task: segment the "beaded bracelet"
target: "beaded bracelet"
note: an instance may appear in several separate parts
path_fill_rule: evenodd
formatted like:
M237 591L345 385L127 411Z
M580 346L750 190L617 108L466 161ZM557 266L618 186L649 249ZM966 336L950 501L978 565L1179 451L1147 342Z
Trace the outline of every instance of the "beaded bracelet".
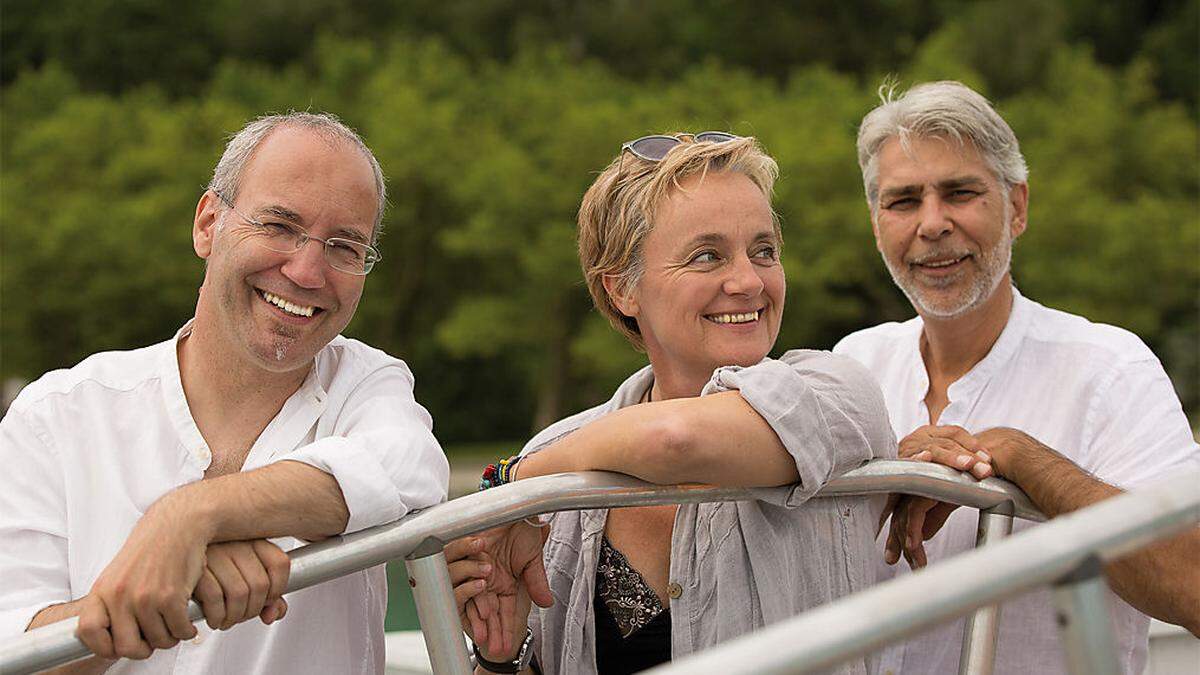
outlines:
M521 459L520 455L499 460L498 463L487 465L483 471L479 487L480 491L506 484L512 482L515 472L515 468Z

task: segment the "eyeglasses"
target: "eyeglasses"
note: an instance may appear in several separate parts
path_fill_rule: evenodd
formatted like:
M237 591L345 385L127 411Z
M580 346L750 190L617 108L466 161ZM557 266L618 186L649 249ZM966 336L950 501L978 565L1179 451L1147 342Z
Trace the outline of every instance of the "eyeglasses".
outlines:
M250 225L255 231L255 241L264 248L278 253L291 254L300 250L311 240L323 243L324 258L333 269L350 274L363 276L369 273L375 264L381 260L381 255L375 247L356 240L341 237L319 238L311 235L303 229L293 224L284 222L266 222L249 217L237 210L226 196L214 190L215 194L236 214Z
M685 142L678 136L656 135L649 135L624 143L621 147L622 154L627 151L644 160L655 162L661 162L671 150ZM691 137L693 142L705 142L718 143L727 142L741 137L726 132L712 131L707 131L695 134L679 134L684 137Z

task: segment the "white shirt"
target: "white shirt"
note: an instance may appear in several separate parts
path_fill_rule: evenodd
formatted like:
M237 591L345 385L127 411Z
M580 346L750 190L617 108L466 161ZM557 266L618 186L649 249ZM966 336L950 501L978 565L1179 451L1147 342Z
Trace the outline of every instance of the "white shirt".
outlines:
M936 423L961 426L972 433L1003 425L1021 430L1059 452L1102 481L1125 489L1163 478L1183 468L1200 465L1200 454L1175 391L1157 358L1137 336L1125 330L1047 308L1020 295L1014 287L1013 309L1006 327L986 357L948 389L949 403ZM906 322L884 324L852 334L841 341L833 351L852 356L867 366L880 382L896 435L901 439L930 420L924 399L929 383L918 346L923 324L919 317ZM1038 590L1002 605L996 663L996 673L1045 673L1066 672L1050 591ZM964 621L958 620L883 651L881 672L957 673ZM1146 663L1149 618L1111 594L1115 645L1123 671L1140 675ZM974 547L978 512L963 508L955 511L942 529L925 547L930 565ZM879 556L879 580L910 574L906 562L888 567ZM1018 519L1013 533L1035 525ZM980 582L986 584L987 570L979 570Z
M190 329L190 323L174 339L139 350L96 354L70 369L51 372L23 389L0 424L0 612L0 638L20 634L41 608L83 597L123 544L143 512L162 494L202 478L212 456L192 417L181 385L176 344ZM431 416L413 399L413 377L404 363L378 350L339 335L316 355L312 372L256 440L245 461L243 471L283 460L297 460L327 471L337 479L350 513L347 533L386 522L447 498L448 463L431 431ZM140 662L121 660L109 672L169 673L382 672L386 583L383 565L288 595L289 615L269 628L254 619L224 632L212 632L201 622L199 637ZM300 544L293 537L274 540L287 551Z

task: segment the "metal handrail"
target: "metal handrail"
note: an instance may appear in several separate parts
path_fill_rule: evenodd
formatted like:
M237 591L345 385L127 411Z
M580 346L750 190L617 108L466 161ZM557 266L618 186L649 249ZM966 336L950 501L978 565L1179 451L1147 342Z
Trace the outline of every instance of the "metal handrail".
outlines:
M1078 636L1066 635L1068 666L1076 673L1110 672L1116 661L1092 660L1112 648L1111 632L1098 634L1096 626L1109 620L1103 589L1100 580L1098 562L1113 560L1162 538L1179 533L1200 522L1200 470L1191 472L1124 494L1058 518L1045 525L1025 531L993 546L963 553L916 574L892 580L715 647L648 671L657 675L673 675L696 672L747 673L805 673L826 669L985 606L1048 584L1059 584L1059 614L1093 626L1075 626ZM1072 615L1071 607L1087 607L1085 616ZM980 570L986 570L986 583L980 583Z
M466 496L413 513L398 521L299 548L290 553L291 567L287 592L299 590L397 558L420 559L439 555L444 545L454 539L531 516L565 510L745 500L754 499L760 489L686 485L662 486L610 472L581 472L539 477ZM1038 521L1045 519L1023 492L1010 483L992 477L979 482L953 469L929 463L878 459L828 482L817 497L875 494L894 492L920 495L1019 518ZM26 673L57 666L89 655L87 648L74 636L76 617L32 630L0 643L0 673ZM193 622L203 618L200 606L190 601L187 612ZM418 591L418 610L424 605ZM438 608L445 614L444 602ZM435 631L425 626L427 634Z

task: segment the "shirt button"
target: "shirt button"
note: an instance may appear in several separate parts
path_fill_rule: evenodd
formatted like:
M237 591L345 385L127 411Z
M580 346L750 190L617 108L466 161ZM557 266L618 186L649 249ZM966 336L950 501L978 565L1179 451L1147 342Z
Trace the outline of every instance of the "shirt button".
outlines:
M682 588L678 583L672 582L669 583L667 588L668 596L672 599L678 599L682 594Z

